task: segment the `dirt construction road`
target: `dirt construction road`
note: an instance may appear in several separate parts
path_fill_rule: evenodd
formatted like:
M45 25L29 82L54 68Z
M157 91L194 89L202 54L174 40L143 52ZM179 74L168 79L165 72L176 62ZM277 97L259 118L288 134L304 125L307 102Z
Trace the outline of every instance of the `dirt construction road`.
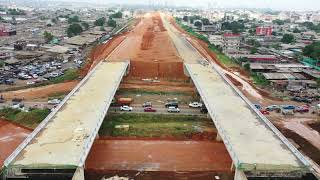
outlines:
M130 33L128 33L127 37L124 41L107 59L111 61L121 61L131 59L130 70L129 77L150 78L182 79L187 79L184 75L183 68L183 63L176 50L166 30L163 26L161 18L159 13L147 13L142 17L140 22L136 25Z

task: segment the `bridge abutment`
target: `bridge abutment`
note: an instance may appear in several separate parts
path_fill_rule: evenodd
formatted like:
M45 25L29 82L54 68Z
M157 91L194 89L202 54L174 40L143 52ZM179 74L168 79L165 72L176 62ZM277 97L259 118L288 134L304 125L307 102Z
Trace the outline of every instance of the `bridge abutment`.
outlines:
M72 176L72 180L85 180L84 173L84 167L78 167L75 172L73 178Z
M244 172L238 169L235 170L234 180L248 180Z
M222 139L219 133L217 131L216 141L217 141L221 142L222 140Z

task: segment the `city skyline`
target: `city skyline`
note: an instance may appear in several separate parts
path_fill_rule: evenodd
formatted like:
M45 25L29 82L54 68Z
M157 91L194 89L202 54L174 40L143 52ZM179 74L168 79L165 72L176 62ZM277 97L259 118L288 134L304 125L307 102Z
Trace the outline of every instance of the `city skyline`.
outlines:
M91 1L85 0L74 0L72 1L85 2L91 2L103 4L113 3L117 4L140 5L156 5L179 6L199 7L206 8L206 7L213 8L261 8L265 9L284 10L320 10L320 0L307 0L303 1L295 0L266 0L262 1L254 0L230 0L226 1L222 0L200 0L196 1L192 0L170 0L172 1L164 0L142 0L138 1L124 0L116 0L118 1L110 0L95 0ZM50 0L53 1L59 1L57 0ZM59 0L62 1L68 1L66 0Z

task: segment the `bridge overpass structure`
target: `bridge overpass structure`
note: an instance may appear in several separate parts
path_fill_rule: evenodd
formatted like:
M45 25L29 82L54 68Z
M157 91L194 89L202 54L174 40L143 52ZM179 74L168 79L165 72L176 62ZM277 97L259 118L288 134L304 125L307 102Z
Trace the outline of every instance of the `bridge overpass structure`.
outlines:
M39 179L42 175L44 179L71 179L74 175L83 179L83 166L105 116L122 79L128 72L129 61L119 62L111 62L101 61L65 98L60 105L53 110L49 115L7 159L4 164L5 179L16 178L27 178L31 179L35 176Z
M288 141L268 119L257 110L254 106L228 78L224 74L221 68L216 64L208 60L199 53L187 39L187 36L181 33L170 24L166 16L162 14L163 23L169 34L180 56L185 61L185 74L190 77L195 85L202 100L206 106L209 114L215 125L218 131L217 140L223 141L233 161L233 168L235 171L235 179L247 179L247 177L274 177L281 178L296 177L298 178L310 172L310 165L303 155Z

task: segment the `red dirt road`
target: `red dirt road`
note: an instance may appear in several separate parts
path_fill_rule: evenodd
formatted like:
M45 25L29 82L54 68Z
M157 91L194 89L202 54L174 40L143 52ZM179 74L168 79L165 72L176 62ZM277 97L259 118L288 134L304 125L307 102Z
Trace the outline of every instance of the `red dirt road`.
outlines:
M29 134L33 130L26 128L22 127L18 125L16 125L7 121L3 120L0 119L0 169L2 166L4 161L17 147Z
M48 97L49 96L56 93L64 93L69 92L77 85L79 81L71 81L69 82L55 84L44 86L34 88L22 89L24 90L11 91L3 93L1 94L3 95L5 99L9 100L15 98L15 97L19 98L23 98L26 100L34 100Z
M182 79L187 79L184 74L183 69L183 63L176 50L173 43L168 35L167 31L164 29L161 18L159 13L147 13L142 17L140 22L134 27L132 31L127 34L127 38L108 58L108 60L113 61L121 61L131 59L129 77L147 78L151 78Z
M98 172L118 170L155 171L167 171L182 172L199 171L222 172L230 172L231 163L231 159L223 143L211 141L178 141L156 140L96 140L87 159L85 167L89 172Z

